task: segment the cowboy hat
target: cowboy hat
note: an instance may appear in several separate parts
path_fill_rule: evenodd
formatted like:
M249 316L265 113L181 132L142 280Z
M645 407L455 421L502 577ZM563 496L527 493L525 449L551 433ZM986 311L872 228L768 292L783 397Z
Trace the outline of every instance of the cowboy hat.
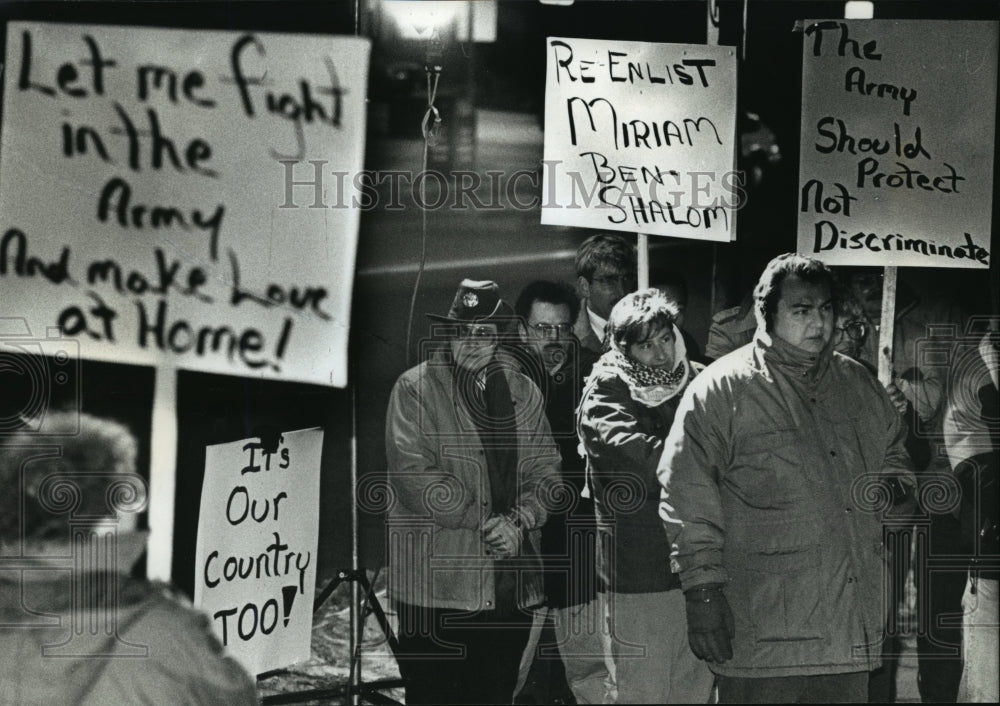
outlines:
M498 284L492 281L479 281L464 279L460 284L448 313L445 316L427 313L427 317L435 321L451 323L503 322L511 319L514 314L513 309L500 298Z

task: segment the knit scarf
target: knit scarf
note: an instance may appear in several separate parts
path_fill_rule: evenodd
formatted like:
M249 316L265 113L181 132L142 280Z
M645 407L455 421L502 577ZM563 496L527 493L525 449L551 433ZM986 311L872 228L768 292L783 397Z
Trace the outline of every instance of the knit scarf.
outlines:
M656 407L675 396L684 389L691 373L682 336L678 328L673 326L675 367L669 371L644 365L627 355L613 339L610 343L610 348L595 364L587 383L596 378L610 375L618 377L626 383L634 400L648 407Z
M481 375L456 367L454 377L458 394L471 414L483 448L491 494L492 511L496 514L503 514L512 508L516 501L518 492L518 440L513 401L503 366L493 357ZM516 559L496 559L494 563L495 609L498 613L510 615L517 610L519 572L515 567ZM526 538L522 543L522 555L531 548Z

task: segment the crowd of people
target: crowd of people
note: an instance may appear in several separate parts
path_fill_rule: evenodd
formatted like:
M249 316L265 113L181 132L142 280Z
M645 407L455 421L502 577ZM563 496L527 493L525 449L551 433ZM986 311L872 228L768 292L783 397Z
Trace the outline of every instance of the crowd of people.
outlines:
M600 233L586 240L576 253L576 284L532 281L509 306L493 281L463 280L446 315L429 314L436 346L428 359L399 376L387 412L389 597L399 618L399 664L408 703L892 702L901 627L896 623L909 572L917 582L919 691L924 701L997 700L997 332L993 324L969 330L961 313L921 299L903 285L897 295L893 375L880 384L875 369L882 301L881 279L862 269L837 271L812 258L788 253L772 260L742 304L715 315L704 351L682 326L687 287L676 274L664 275L659 286L637 291L635 249L621 236Z
M998 370L1000 338L995 317L967 323L961 313L901 286L896 303L893 375L882 383L874 371L883 294L880 279L865 270L834 271L818 260L790 253L773 258L741 305L715 315L703 355L695 338L682 327L687 288L677 274L663 275L658 286L636 291L636 251L620 236L600 233L586 240L576 253L576 284L535 280L510 305L493 281L462 280L447 313L432 313L430 356L396 380L386 413L388 592L397 621L396 654L408 704L891 702L900 647L898 618L909 574L916 583L918 686L922 701L998 701ZM0 666L0 703L161 703L257 703L254 681L221 648L204 618L168 587L134 578L130 570L146 546L134 518L144 506L146 483L135 473L136 441L122 424L76 412L52 414L46 425L54 439L13 432L0 440L0 558L0 598L6 658Z

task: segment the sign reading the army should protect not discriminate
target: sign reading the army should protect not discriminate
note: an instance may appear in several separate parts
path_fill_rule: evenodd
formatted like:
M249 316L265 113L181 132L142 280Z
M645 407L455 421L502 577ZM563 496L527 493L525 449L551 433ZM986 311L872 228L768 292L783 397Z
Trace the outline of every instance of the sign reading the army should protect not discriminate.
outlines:
M716 241L734 240L736 210L743 195L741 178L735 171L735 145L736 57L731 47L611 41L591 39L548 38L545 116L542 215L542 224L575 226Z
M865 265L984 268L989 267L998 43L998 23L873 20L808 20L804 22L802 114L799 192L798 251L836 265Z

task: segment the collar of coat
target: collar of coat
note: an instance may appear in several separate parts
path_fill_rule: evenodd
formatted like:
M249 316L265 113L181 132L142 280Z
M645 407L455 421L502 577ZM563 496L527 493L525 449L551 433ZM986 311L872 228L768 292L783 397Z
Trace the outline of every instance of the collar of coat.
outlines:
M832 338L820 352L816 353L806 351L768 332L759 325L754 338L754 346L762 354L764 361L771 365L775 365L786 370L791 373L804 377L811 382L818 381L829 367L834 348Z

